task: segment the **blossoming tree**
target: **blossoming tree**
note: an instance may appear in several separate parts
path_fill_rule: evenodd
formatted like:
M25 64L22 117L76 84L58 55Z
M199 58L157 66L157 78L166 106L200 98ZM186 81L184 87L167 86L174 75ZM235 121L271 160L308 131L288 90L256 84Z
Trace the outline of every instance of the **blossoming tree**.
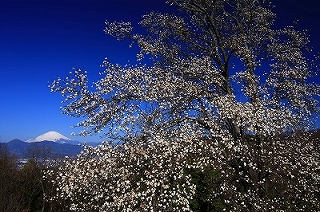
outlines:
M178 8L177 14L165 14L152 12L144 16L140 24L146 29L145 33L135 33L130 22L106 22L105 32L119 40L130 39L140 48L137 64L123 66L104 61L105 70L101 79L95 83L95 90L89 85L86 71L76 70L66 79L59 78L50 85L52 92L61 92L65 99L62 111L68 115L85 119L77 125L85 128L79 135L88 135L105 130L107 135L124 141L116 146L105 144L95 148L88 148L74 160L67 160L57 176L58 192L56 198L61 197L69 199L73 210L132 211L189 211L195 209L190 203L199 191L188 170L204 171L207 166L219 174L213 181L220 185L210 191L206 201L212 203L218 199L225 210L238 210L260 211L267 210L320 209L319 198L320 160L316 140L308 139L307 132L312 123L310 117L320 110L316 97L320 94L320 86L310 81L318 72L315 60L310 59L308 37L304 31L298 31L292 26L274 30L275 15L271 10L271 2L263 0L169 0L166 2ZM219 208L211 204L211 210ZM144 66L142 61L148 61Z

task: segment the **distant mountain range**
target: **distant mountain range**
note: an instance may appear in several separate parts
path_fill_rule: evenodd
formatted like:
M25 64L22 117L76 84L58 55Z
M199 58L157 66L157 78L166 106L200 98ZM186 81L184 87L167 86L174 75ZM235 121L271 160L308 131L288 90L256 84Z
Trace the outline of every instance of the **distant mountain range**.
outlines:
M11 153L15 155L20 158L41 157L53 158L68 156L75 156L81 152L83 148L80 142L72 140L61 134L55 131L50 131L46 133L39 136L35 138L24 141L17 139L12 140L7 143L1 143L0 148L5 148Z
M17 139L12 140L7 143L0 143L0 149L5 148L11 153L15 155L20 158L40 157L51 158L59 158L63 157L68 156L72 157L77 155L84 149L80 142L71 139L57 132L53 131L50 131L46 133L39 136L35 138L24 141ZM311 131L311 138L318 143L320 140L320 129ZM96 146L100 143L90 143L87 145Z

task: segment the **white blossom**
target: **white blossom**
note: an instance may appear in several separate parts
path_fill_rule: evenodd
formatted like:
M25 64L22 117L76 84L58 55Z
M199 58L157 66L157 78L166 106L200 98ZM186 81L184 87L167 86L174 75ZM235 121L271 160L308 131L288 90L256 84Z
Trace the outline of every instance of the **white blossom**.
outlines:
M191 211L190 201L195 198L197 189L186 169L204 170L209 167L221 174L219 190L213 191L210 198L218 197L223 199L225 210L234 211L271 211L300 209L319 210L319 171L319 151L316 141L308 138L307 132L312 123L309 118L320 110L317 98L320 92L320 86L309 81L318 71L308 53L309 40L305 33L290 27L277 30L273 29L275 15L267 1L261 0L168 0L169 4L177 6L183 11L182 16L152 12L144 16L140 23L146 30L146 34L133 34L133 28L130 22L106 22L106 33L120 40L131 39L140 47L138 60L151 59L147 65L128 65L112 64L107 59L102 63L105 70L100 80L94 83L94 90L88 84L87 72L75 69L67 79L58 78L50 87L53 92L60 92L65 98L62 110L67 115L85 118L76 126L85 128L79 135L89 135L104 131L106 135L121 142L116 146L105 144L95 148L88 147L74 160L67 160L58 172L55 182L58 186L57 197L71 201L70 210L79 211Z

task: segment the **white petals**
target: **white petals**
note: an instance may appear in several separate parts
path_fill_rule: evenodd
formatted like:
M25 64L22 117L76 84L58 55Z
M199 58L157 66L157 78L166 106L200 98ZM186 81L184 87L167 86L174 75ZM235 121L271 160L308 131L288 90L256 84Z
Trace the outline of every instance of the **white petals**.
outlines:
M79 134L84 136L103 132L120 145L104 144L95 148L89 146L74 160L66 160L57 173L48 172L57 186L56 199L62 198L71 202L70 211L191 211L190 202L199 191L187 169L193 169L203 173L209 168L216 173L219 186L207 196L208 202L220 197L224 210L235 211L319 210L320 156L318 144L303 133L311 126L310 117L319 110L319 102L315 97L320 95L320 86L309 81L317 69L305 54L309 40L305 34L290 27L278 30L273 29L274 15L265 1L234 0L230 1L220 0L212 1L168 0L169 4L177 5L187 17L152 12L144 16L140 24L147 29L146 34L133 34L133 28L130 22L106 22L105 33L121 40L131 38L140 48L137 60L152 59L146 64L128 65L112 64L106 59L102 65L105 69L100 80L90 86L86 71L76 69L65 79L59 78L49 86L52 92L60 92L65 99L61 108L64 114L83 119L77 126L84 128Z

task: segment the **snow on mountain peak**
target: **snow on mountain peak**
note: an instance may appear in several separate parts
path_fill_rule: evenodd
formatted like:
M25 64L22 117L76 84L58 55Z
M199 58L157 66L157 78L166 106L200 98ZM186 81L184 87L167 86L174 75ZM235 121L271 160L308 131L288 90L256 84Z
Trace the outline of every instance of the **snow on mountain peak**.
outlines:
M37 137L33 139L29 139L25 141L29 143L33 142L50 141L62 143L66 143L63 141L72 141L69 138L55 131L50 131Z

